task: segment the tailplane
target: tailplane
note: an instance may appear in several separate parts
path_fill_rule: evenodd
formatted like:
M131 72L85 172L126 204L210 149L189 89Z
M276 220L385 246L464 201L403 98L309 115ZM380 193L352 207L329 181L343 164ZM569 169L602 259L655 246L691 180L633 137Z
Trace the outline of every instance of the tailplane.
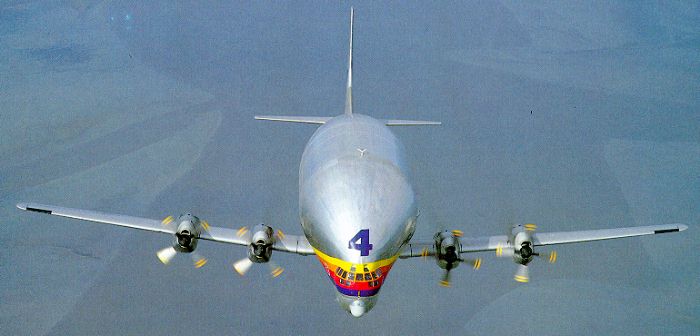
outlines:
M265 115L255 116L255 120L260 120L284 122L296 123L317 124L323 124L334 118L332 117L297 116L283 116ZM430 126L441 125L441 122L435 121L412 120L390 119L384 119L383 121L386 126Z
M352 64L353 36L354 10L355 9L351 8L350 19L350 33L349 44L348 69L346 91L346 97L344 115L353 115L352 98ZM263 115L261 116L255 116L255 120L262 120L311 124L324 124L333 117L292 116L277 116ZM409 120L387 119L383 122L388 126L413 126L436 125L440 125L440 122L431 121Z

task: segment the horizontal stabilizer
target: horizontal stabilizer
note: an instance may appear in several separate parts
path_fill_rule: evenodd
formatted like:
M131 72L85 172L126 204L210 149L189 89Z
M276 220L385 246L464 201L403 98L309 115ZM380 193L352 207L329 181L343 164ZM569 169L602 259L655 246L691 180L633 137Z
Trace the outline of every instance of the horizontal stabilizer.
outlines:
M441 122L437 121L432 121L410 120L403 120L393 119L389 119L384 121L387 126L422 126L437 125L441 125Z
M304 123L311 124L325 124L329 120L333 118L329 117L324 117L302 116L271 116L255 116L255 120L260 120L276 121L285 122Z
M264 115L262 116L255 116L255 120L261 120L285 122L316 124L324 124L333 117L296 116L278 116ZM433 121L409 120L392 119L382 120L388 126L418 126L437 125L441 125L441 122Z

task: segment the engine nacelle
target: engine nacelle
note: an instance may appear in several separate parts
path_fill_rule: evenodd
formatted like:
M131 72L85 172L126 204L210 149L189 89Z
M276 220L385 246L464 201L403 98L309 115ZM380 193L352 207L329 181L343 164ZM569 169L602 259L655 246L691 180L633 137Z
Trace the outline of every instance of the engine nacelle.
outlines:
M272 246L274 242L273 231L271 227L263 224L260 224L255 227L248 253L248 258L255 263L265 263L270 260L272 252Z
M534 244L532 242L532 234L534 229L528 227L521 224L518 224L513 227L511 234L511 241L513 244L514 251L513 256L514 262L519 264L526 265L533 260L534 256L539 255L533 251Z
M190 214L186 214L180 216L177 220L178 225L173 246L178 252L185 253L193 252L196 248L198 239L200 235L200 219L197 217Z
M434 236L435 244L436 258L438 266L443 269L450 270L457 267L462 260L460 254L461 245L457 236L453 232L447 231L439 232Z

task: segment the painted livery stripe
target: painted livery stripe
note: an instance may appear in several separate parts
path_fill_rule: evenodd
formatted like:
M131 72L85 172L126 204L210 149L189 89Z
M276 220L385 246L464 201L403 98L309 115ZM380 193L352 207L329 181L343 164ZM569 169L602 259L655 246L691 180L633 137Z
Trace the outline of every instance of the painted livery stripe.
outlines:
M361 264L356 264L331 257L316 249L314 249L320 261L324 267L330 279L340 293L348 296L367 297L376 295L379 291L385 279L393 264L398 257L398 254L392 258ZM372 274L377 276L361 280L349 279L350 274ZM358 273L349 272L353 267ZM338 269L343 273L343 277L339 276ZM364 271L365 267L368 271ZM348 275L348 278L343 278Z
M327 262L340 267L344 269L349 269L353 266L363 266L368 268L372 270L390 265L392 265L398 257L398 254L390 258L377 261L373 262L363 263L353 263L341 260L327 255L315 248L313 248L318 257L322 259Z
M348 296L359 297L367 297L376 295L379 291L380 287L374 288L376 289L366 290L356 290L344 288L336 284L336 287L339 292L343 294Z

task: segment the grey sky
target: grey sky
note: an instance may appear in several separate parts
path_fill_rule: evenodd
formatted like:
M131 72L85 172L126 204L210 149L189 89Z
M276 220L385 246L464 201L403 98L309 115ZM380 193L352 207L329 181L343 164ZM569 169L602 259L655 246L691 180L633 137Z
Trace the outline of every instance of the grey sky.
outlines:
M355 334L687 334L700 334L700 269L697 262L700 209L700 8L696 2L549 2L408 3L354 2L350 3L113 1L9 1L0 5L0 210L4 233L0 239L0 331L9 334ZM165 268L154 253L171 242L169 237L19 212L13 205L21 200L158 218L188 210L217 226L236 227L264 222L290 233L300 233L297 209L298 163L313 126L254 122L254 114L337 115L343 110L349 5L355 6L354 111L376 117L441 120L440 128L404 128L395 130L407 147L422 213L415 237L429 239L438 228L456 228L475 236L503 234L512 222L536 222L542 232L682 222L691 227L682 234L558 247L559 261L554 266L535 261L531 268L532 281L524 286L511 280L516 264L486 254L480 271L457 268L451 289L438 287L440 271L432 261L402 260L395 265L374 309L360 320L352 318L335 303L334 290L316 258L277 254L273 258L287 269L279 279L269 279L266 267L256 267L243 279L229 265L246 254L243 248L203 242L198 249L211 261L197 271L184 256Z

